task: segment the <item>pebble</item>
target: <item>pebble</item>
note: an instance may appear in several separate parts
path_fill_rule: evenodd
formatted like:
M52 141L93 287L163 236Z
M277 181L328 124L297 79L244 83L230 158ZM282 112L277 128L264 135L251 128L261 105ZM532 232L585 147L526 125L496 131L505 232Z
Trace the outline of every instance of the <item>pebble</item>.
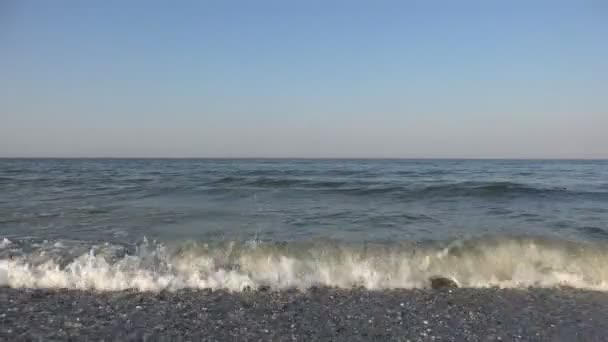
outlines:
M0 308L8 308L1 316L0 341L39 340L41 336L48 340L95 340L102 336L108 340L130 341L153 340L181 340L185 341L212 340L224 341L245 340L351 341L360 340L440 340L459 341L484 340L491 335L496 340L515 340L533 336L535 341L601 340L608 328L608 293L583 291L571 289L453 289L451 294L443 290L402 290L368 291L364 289L347 290L318 288L313 291L268 291L240 293L221 291L190 291L166 292L161 296L145 293L134 294L127 292L103 293L62 290L25 290L2 288L0 292ZM399 302L400 310L388 310ZM580 321L585 323L584 329L579 329Z

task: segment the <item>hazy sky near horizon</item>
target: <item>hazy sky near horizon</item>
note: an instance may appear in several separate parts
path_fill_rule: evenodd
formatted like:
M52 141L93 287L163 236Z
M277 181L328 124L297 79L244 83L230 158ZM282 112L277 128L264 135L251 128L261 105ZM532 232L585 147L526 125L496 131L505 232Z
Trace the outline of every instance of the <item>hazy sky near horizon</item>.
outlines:
M349 157L608 158L608 1L230 1L29 1L5 0L0 2L0 156L115 157Z

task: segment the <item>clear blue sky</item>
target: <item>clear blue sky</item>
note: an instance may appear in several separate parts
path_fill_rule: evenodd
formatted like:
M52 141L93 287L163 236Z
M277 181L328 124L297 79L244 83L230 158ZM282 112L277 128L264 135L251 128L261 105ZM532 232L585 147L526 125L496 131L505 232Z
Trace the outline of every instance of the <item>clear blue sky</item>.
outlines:
M608 158L608 1L284 1L34 1L0 0L0 156L229 157L409 157Z

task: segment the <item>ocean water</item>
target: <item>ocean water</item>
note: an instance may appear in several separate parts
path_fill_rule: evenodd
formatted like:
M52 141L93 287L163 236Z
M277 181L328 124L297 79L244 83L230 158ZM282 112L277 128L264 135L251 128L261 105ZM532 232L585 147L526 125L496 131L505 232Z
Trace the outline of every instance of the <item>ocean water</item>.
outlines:
M172 290L184 288L218 288L236 291L263 286L279 289L317 286L362 287L372 289L429 287L431 277L447 277L464 287L544 287L565 286L608 291L608 161L460 160L204 160L0 159L0 285L35 288L72 288L92 290Z

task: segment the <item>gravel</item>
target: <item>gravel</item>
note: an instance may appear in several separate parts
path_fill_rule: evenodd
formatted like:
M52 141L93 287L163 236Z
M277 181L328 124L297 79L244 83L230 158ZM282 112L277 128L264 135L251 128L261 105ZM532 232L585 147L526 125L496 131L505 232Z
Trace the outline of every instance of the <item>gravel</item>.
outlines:
M129 292L103 292L64 290L36 290L1 288L0 293L0 341L34 340L38 341L93 340L116 341L327 341L512 341L608 341L608 293L565 289L478 289L404 290L371 291L363 289L314 288L307 291L257 291L234 293L224 291L194 290L154 293Z

